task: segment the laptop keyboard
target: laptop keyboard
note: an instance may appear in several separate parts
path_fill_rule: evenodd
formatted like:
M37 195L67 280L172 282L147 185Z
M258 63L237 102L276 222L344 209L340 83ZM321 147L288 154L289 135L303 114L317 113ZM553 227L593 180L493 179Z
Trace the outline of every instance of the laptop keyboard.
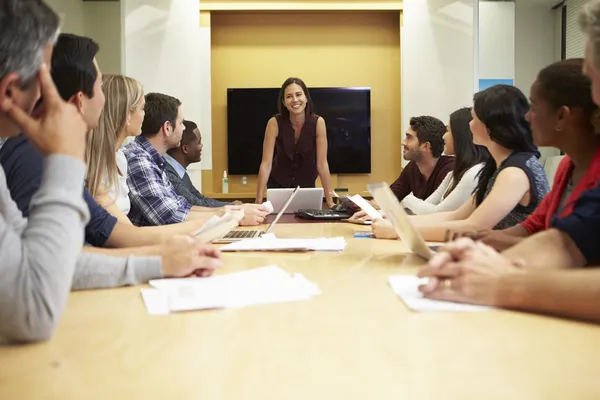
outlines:
M351 217L351 215L345 212L341 211L326 210L304 209L300 209L294 214L298 217L307 219L326 220L335 220L346 219Z
M257 237L260 232L261 231L253 230L241 230L239 231L231 231L224 236L224 239L245 239Z

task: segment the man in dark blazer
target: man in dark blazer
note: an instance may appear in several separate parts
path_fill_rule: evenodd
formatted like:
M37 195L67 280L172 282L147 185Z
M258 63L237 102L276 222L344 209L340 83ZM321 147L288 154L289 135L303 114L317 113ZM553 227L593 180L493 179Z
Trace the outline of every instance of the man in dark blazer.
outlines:
M199 162L201 158L203 146L200 132L195 122L184 120L185 127L179 147L170 149L165 155L166 165L166 171L170 181L178 195L183 197L191 204L196 206L211 207L220 207L233 204L209 198L201 194L193 184L187 172L187 168L189 164Z

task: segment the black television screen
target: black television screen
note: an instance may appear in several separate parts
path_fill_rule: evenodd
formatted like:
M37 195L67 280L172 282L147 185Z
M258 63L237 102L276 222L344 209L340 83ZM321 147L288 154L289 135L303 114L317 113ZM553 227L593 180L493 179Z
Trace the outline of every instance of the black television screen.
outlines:
M371 153L370 88L309 88L315 113L323 117L327 127L328 149L328 161L331 174L371 173ZM269 119L277 113L277 101L279 88L230 88L227 94L228 173L232 175L258 174L262 155L262 147L266 125Z

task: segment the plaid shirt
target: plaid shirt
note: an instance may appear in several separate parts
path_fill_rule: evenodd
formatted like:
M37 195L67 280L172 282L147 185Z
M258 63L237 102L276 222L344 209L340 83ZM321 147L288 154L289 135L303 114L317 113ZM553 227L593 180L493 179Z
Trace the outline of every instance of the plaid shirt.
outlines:
M192 206L182 197L177 195L165 171L165 160L145 137L139 136L124 148L124 152L128 162L127 184L130 190L131 210L128 216L135 226L164 225L182 222L186 219Z

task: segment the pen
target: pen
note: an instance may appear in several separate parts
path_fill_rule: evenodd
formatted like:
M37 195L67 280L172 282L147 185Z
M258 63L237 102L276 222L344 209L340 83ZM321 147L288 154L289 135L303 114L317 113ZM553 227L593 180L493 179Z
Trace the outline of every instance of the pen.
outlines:
M354 235L355 238L375 238L375 236L373 233L367 232L355 232Z

